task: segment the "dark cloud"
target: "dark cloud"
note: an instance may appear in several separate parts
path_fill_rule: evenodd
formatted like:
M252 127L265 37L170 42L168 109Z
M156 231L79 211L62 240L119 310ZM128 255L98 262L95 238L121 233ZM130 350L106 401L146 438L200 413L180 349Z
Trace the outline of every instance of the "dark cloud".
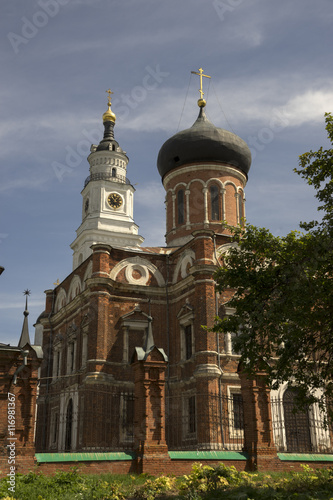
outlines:
M247 217L253 223L271 228L278 235L297 227L300 219L311 219L317 215L313 193L292 170L297 164L299 154L326 142L323 113L333 109L331 50L332 44L332 17L331 0L210 0L170 0L166 2L151 0L40 0L32 2L14 0L4 3L0 20L2 73L0 88L0 124L2 179L0 189L1 226L0 231L0 264L6 268L0 279L8 299L2 297L4 306L10 303L9 313L0 310L0 341L18 340L23 317L17 311L24 308L23 289L30 288L35 305L43 303L43 289L51 288L58 277L62 280L71 269L71 253L69 246L81 221L81 189L88 172L87 153L90 142L96 142L102 129L101 117L106 108L106 88L114 89L113 108L117 114L116 137L130 157L128 176L136 186L135 218L147 244L163 244L164 212L163 190L156 168L156 158L162 143L179 128L188 128L197 117L198 80L190 72L202 66L213 79L204 85L208 99L207 112L216 125L233 130L251 145L254 157L247 188ZM68 154L74 154L71 165L60 180L53 165L65 164ZM36 305L31 314L31 326L38 311ZM147 207L147 191L154 192Z

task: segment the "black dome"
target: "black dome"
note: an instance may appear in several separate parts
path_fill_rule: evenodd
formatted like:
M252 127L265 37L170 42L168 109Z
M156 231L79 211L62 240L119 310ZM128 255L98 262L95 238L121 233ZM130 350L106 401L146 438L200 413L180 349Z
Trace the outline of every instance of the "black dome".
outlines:
M251 165L251 153L249 148L245 142L237 135L229 131L216 127L208 120L202 107L201 106L198 118L191 128L187 129L176 134L166 141L161 148L158 155L157 166L162 179L169 172L179 166L189 163L205 161L212 162L227 163L234 166L239 169L247 175Z

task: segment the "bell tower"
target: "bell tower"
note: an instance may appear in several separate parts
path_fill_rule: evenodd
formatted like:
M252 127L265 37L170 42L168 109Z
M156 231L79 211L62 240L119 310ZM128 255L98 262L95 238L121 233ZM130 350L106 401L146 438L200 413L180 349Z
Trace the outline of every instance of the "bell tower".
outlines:
M71 245L73 252L73 270L92 254L91 246L98 243L102 243L117 247L139 247L145 239L138 234L138 227L133 220L133 201L135 189L127 177L127 166L129 160L125 152L114 138L114 129L116 116L111 109L111 90L108 90L108 110L103 114L104 136L98 146L92 145L88 160L90 167L90 174L87 178L82 193L82 222L77 231L77 237Z

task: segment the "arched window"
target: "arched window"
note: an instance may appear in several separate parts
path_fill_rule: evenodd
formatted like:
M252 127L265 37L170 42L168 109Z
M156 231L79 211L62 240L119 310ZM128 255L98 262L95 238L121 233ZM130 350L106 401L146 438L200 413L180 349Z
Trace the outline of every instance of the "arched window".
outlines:
M220 220L219 198L219 190L217 186L213 184L210 188L211 211L211 220Z
M116 168L112 168L112 172L111 173L112 177L116 177Z
M73 401L74 400L70 399L67 407L66 418L65 442L65 449L66 451L70 451L72 446L72 433L73 413Z
M183 224L184 222L184 192L182 189L178 191L177 196L177 216L178 224Z
M297 409L297 404L294 402L298 391L296 387L288 387L283 396L283 403L285 427L287 450L288 452L309 453L312 451L311 437L310 428L309 413L307 409Z

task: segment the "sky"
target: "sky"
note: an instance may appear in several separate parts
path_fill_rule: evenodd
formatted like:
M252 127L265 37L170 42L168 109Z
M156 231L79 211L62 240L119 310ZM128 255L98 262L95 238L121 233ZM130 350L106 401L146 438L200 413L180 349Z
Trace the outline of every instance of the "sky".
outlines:
M81 221L81 191L89 171L87 158L91 144L102 140L102 115L107 109L107 88L113 90L112 109L116 115L115 138L130 158L127 175L135 187L134 218L147 246L163 246L165 227L164 190L156 166L158 152L163 143L176 132L190 127L196 121L199 80L192 72L202 68L212 79L203 79L207 116L217 126L233 131L249 144L253 159L246 190L246 213L248 222L269 228L275 235L284 235L298 227L299 222L318 218L314 190L292 171L298 164L299 154L329 146L325 129L324 113L333 111L333 28L333 8L331 0L73 0L11 0L0 5L0 54L1 68L0 93L0 265L6 268L0 278L0 342L17 345L23 324L24 290L29 289L29 320L30 334L33 342L33 325L44 308L44 291L53 288L57 278L61 282L72 270L72 252L70 247Z

